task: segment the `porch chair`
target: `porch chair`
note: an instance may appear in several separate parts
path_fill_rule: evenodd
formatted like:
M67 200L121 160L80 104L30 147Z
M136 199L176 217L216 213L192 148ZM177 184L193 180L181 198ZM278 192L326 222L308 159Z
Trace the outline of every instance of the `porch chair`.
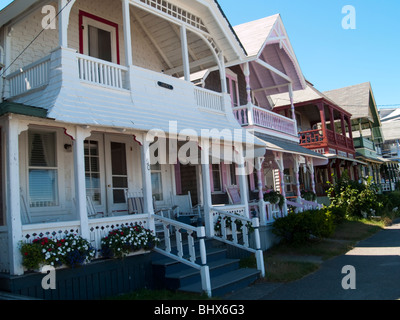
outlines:
M125 199L127 203L128 207L128 213L131 214L140 214L144 213L144 198L141 192L131 192L126 189L125 192Z
M237 185L232 185L230 186L225 186L225 188L227 192L230 204L233 205L241 204L241 200L240 191ZM252 200L248 202L249 206L249 211L253 216L258 217L259 217L259 213L258 202L257 200Z
M192 204L190 190L187 195L175 195L171 194L172 203L176 209L176 218L181 222L189 224L201 224L202 219L201 218L201 206L198 204L194 206Z
M86 200L87 212L89 218L93 218L101 214L101 215L104 213L97 212L97 211L93 202L92 198L90 196L86 196Z

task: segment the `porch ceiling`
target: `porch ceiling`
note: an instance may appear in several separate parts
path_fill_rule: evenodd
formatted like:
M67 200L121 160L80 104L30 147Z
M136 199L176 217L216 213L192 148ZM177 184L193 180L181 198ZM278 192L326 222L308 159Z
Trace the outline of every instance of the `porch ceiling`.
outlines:
M183 77L183 64L180 31L180 27L176 24L144 10L131 6L131 16L135 24L143 33L154 50L159 56L164 66L164 73L177 77ZM205 41L193 32L187 31L187 38L191 73L200 71L204 69L211 68L217 65L216 60L211 50L205 42Z

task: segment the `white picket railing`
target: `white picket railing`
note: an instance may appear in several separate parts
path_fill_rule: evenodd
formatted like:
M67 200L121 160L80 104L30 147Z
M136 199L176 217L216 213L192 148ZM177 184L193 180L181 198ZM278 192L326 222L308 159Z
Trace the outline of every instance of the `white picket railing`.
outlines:
M164 248L159 245L153 249L155 251L170 258L194 268L200 271L202 287L203 291L206 292L209 297L211 297L211 285L209 268L207 265L207 257L205 241L205 227L195 227L158 215L153 215L156 224L162 224L162 230L164 243L163 244ZM195 244L195 239L199 239L199 248L200 260L198 263ZM183 245L182 231L184 231L187 238L187 246ZM175 238L176 252L172 251L172 246L173 238ZM187 252L183 252L186 248Z
M213 215L217 215L220 219L214 220L214 230L220 230L218 235L218 231L214 232L214 237L215 239L255 254L257 265L257 269L261 272L261 276L264 277L265 273L263 253L261 249L261 243L259 231L259 218L253 218L251 219L240 215L231 213L219 208L213 207L212 209ZM254 234L255 248L252 248L250 238L252 234L251 229L253 229ZM216 228L219 223L220 225Z
M128 68L123 66L122 66L102 60L81 54L77 54L78 67L79 73L79 79L86 82L113 88L121 89L125 89L125 84Z
M6 76L6 79L8 88L8 92L6 92L6 98L10 98L18 96L28 92L34 89L37 89L47 85L49 81L50 64L50 60L51 56L49 55L21 69Z
M242 106L233 108L233 112L235 117L238 121L240 125L245 126L253 125L268 129L277 131L288 134L297 136L296 128L296 124L294 120L281 115L266 109L251 105L252 106Z
M223 95L220 93L202 88L198 87L194 88L195 99L198 107L199 107L219 112L225 112L224 101Z

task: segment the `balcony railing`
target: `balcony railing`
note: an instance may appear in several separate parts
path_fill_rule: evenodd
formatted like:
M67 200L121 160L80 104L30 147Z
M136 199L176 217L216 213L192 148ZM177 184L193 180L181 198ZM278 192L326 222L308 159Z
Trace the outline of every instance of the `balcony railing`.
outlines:
M316 130L311 130L299 132L299 139L300 145L306 146L315 145L321 145L324 141L324 135L322 129L314 129ZM345 136L332 131L333 130L326 129L326 141L324 142L342 147L350 149L353 149L354 145L352 139Z
M254 106L241 106L233 108L233 112L235 117L238 121L240 125L244 126L248 126L252 125L267 129L273 130L291 135L297 135L296 128L296 124L294 120L265 109Z
M314 144L323 142L324 137L321 129L317 129L315 130L311 130L307 131L299 132L300 143L301 145Z
M38 89L47 85L49 81L49 75L51 56L49 55L21 69L6 76L6 80L8 85L8 92L6 92L5 97L8 98L17 96L22 95L35 89Z
M367 139L363 137L359 137L354 139L354 144L355 148L366 148L371 150L375 150L375 147L373 142L368 139Z
M79 79L86 82L104 86L112 88L122 89L126 89L126 79L128 68L102 60L80 54L77 54L78 65Z

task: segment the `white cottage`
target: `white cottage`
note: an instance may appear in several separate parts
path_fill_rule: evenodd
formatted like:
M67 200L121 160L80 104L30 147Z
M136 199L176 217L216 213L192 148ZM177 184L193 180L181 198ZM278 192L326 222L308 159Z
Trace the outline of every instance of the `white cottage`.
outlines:
M211 201L209 161L229 160L238 163L239 170L244 171L245 161L264 154L266 145L243 131L231 111L231 101L225 83L225 65L238 63L245 58L245 51L215 1L149 0L56 1L16 0L0 12L0 40L2 71L2 102L0 106L1 146L1 191L2 205L0 209L0 271L11 276L24 274L18 247L21 241L30 241L39 234L58 236L72 229L96 246L109 229L119 225L138 223L154 231L156 223L166 225L176 223L154 214L156 210L172 208L181 176L176 172L177 163L192 165L197 192L192 201L202 206L205 227L189 229L189 234L197 233L198 238L214 236L217 211L222 214L238 213L244 221L249 221L246 175L239 173L240 199L236 206L214 208ZM190 74L215 67L220 70L221 92L204 89L191 83ZM134 194L143 199L143 210L132 215L128 207L126 194ZM205 259L200 266L191 259L184 262L202 270L203 289L209 292L210 286ZM165 254L172 255L167 246ZM182 254L173 257L182 260Z

